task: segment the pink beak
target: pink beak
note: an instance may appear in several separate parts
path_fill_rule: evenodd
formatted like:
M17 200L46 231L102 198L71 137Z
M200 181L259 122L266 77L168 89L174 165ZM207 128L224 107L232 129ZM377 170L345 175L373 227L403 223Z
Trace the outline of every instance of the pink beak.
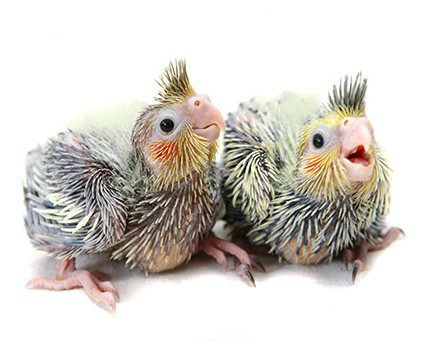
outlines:
M224 119L220 112L210 101L207 97L203 96L195 96L189 99L189 105L191 108L194 115L193 129L196 134L208 140L208 142L213 143L219 138L220 132L225 130L226 124Z
M363 182L370 180L373 172L374 163L372 155L369 152L372 146L373 142L372 128L369 122L366 118L354 117L348 117L342 120L340 128L341 139L342 143L341 160L350 181Z

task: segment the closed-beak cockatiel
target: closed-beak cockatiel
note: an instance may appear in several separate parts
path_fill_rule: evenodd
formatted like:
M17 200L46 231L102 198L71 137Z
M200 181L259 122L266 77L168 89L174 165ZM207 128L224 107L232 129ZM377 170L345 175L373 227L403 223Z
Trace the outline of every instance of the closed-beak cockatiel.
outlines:
M245 236L249 243L268 253L292 263L303 264L314 264L331 261L335 256L343 256L347 267L352 264L352 280L364 268L368 251L379 250L395 240L402 230L395 228L387 229L385 223L390 201L390 170L374 137L373 128L366 116L365 101L367 82L359 73L355 78L345 77L338 87L332 88L327 105L322 105L314 95L292 92L286 92L274 100L253 99L247 103L242 103L237 112L229 115L224 141L224 195L226 202L228 226L235 230L235 236Z
M145 107L137 119L132 130L122 132L92 129L85 133L73 131L63 132L43 146L28 154L24 189L27 214L25 221L28 236L36 248L47 252L59 259L55 279L37 277L28 283L29 287L62 290L83 287L91 299L114 310L119 294L111 283L99 280L92 272L75 269L75 258L81 254L109 252L113 259L123 259L130 268L137 267L148 273L170 270L184 263L201 249L215 258L226 268L226 252L238 259L238 272L251 281L252 258L237 246L214 236L211 232L219 214L222 204L220 193L220 176L214 160L217 150L220 131L225 129L225 120L207 96L197 94L190 84L184 61L177 61L166 69L164 75L158 83L162 89L154 105Z

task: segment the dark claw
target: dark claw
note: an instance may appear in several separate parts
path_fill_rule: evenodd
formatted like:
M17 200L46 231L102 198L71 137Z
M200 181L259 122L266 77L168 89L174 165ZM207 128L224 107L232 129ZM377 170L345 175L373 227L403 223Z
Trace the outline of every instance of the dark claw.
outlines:
M361 261L359 260L355 260L353 264L352 277L352 282L354 285L356 278L357 274L359 273L362 268L363 265Z
M247 267L243 267L244 272L249 281L252 283L253 287L256 287L255 281L253 276L251 272Z
M403 237L406 237L406 234L404 230L400 228L396 228Z
M256 267L258 267L261 271L266 272L266 269L262 262L255 256L252 259L252 261Z

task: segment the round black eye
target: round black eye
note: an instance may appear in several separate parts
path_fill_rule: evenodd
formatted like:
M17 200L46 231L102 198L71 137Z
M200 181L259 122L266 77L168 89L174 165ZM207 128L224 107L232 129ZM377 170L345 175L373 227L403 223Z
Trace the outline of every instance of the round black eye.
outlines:
M174 128L174 122L170 119L165 119L160 122L160 127L163 132L167 133L171 132Z
M318 149L322 147L324 144L324 139L322 135L318 133L313 136L313 140L312 140L314 147Z

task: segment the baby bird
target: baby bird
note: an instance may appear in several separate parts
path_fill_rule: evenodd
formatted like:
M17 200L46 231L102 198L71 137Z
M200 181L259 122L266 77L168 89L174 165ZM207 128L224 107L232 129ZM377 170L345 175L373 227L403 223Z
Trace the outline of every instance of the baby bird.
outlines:
M314 96L295 93L285 93L276 101L266 101L255 99L246 104L241 104L239 110L228 117L224 146L224 192L227 210L226 219L237 235L244 234L250 243L269 253L296 264L314 264L331 261L335 256L343 256L347 269L349 264L353 265L352 278L354 283L357 274L365 268L368 251L382 249L396 239L402 231L396 228L386 230L385 219L390 205L390 170L374 137L372 126L366 116L365 101L367 82L359 73L356 78L345 77L338 87L334 86L327 105L323 106Z
M189 83L185 62L179 61L169 65L159 83L162 89L155 104L144 108L134 125L132 132L92 129L87 133L70 131L61 133L44 146L30 152L27 158L27 174L24 189L27 214L25 224L29 238L36 248L47 252L59 259L56 269L55 279L37 277L28 283L29 287L62 290L83 287L91 299L114 311L119 294L110 282L101 281L95 273L75 268L75 258L80 255L107 252L116 260L124 259L131 268L138 267L147 273L170 270L188 261L192 255L202 250L213 256L226 268L226 252L236 256L239 261L239 271L244 277L251 278L252 260L247 253L234 244L215 237L211 232L221 209L220 176L214 160L220 131L225 129L225 120L207 96L197 94Z

